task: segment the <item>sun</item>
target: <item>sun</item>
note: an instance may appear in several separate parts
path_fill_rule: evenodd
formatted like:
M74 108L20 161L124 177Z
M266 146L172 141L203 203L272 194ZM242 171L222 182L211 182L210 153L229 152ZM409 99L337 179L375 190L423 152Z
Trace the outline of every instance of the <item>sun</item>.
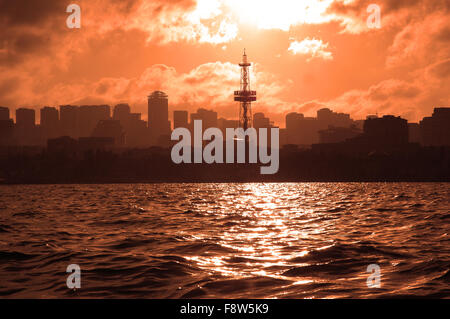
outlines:
M327 19L326 12L333 0L222 0L223 4L231 9L231 10L239 19L241 23L251 24L261 29L279 29L284 31L288 31L292 25L305 23L312 24L325 22Z
M199 35L199 42L218 43L223 43L228 42L236 38L239 32L240 26L246 25L253 26L260 29L274 29L286 31L290 30L292 26L303 24L319 24L331 21L334 16L327 11L334 0L196 0L196 5L194 10L187 13L185 18L190 22L192 27L190 32Z

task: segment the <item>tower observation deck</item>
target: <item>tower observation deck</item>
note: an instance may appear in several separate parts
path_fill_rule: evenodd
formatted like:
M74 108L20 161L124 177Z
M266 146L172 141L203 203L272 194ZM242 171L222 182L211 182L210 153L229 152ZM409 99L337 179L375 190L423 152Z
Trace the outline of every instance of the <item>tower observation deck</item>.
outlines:
M256 91L252 91L250 85L250 76L249 69L251 65L248 61L246 53L244 48L244 52L242 61L239 65L241 69L240 90L234 92L234 101L240 102L239 123L240 127L246 130L252 126L252 113L251 102L256 101Z

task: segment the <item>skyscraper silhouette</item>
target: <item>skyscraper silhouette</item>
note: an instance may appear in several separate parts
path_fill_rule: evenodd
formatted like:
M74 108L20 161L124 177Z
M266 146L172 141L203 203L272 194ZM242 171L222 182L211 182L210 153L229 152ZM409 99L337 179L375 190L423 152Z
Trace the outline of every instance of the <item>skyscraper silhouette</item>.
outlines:
M148 98L148 126L150 130L152 137L153 142L156 142L161 136L170 135L170 124L168 120L168 95L163 92L159 91L154 91Z
M437 146L450 145L450 108L435 108L432 117L426 117L420 122L420 126L423 144L426 146Z
M9 108L5 107L0 107L0 121L6 121L10 119L10 117Z
M188 112L186 111L174 111L174 129L179 128L187 128L188 126Z
M40 110L40 123L42 130L43 136L45 140L50 138L54 138L58 137L60 133L59 130L59 113L57 109L53 107L45 107Z
M34 145L38 143L36 132L35 119L35 109L20 108L16 110L16 128L15 132L17 140L20 145Z
M79 108L78 106L64 105L60 107L60 122L62 131L62 135L69 136L74 138L78 138L79 134L77 130L78 124L78 114Z
M9 108L5 107L0 107L0 145L10 145L14 144L14 123L12 119L10 119L10 117Z

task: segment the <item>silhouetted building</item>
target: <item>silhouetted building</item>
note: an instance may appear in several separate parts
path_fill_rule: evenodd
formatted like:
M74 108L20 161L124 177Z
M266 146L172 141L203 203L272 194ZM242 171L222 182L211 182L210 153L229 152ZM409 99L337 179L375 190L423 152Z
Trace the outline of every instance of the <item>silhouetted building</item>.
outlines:
M89 105L77 106L65 105L60 107L60 117L61 135L69 136L74 138L83 137L89 137L92 133L98 122L111 119L111 111L109 105Z
M5 107L0 107L0 145L12 145L15 143L14 138L14 123L12 119L10 119L10 113L9 108Z
M338 113L334 112L327 108L325 108L318 111L317 112L317 119L319 123L319 127L322 128L328 128L329 126L338 127L342 127L344 128L349 127L354 124L353 120L351 119L349 114L342 113Z
M110 113L111 113L109 105L85 105L80 107L78 113L78 136L82 137L86 137L90 136L97 125L101 121L111 120Z
M0 121L8 121L10 118L10 113L9 108L5 107L0 107Z
M35 124L35 109L20 108L16 110L16 119L15 136L19 145L26 146L30 146L39 145L40 141L40 135L39 137L40 132L37 128Z
M407 121L399 117L388 115L381 118L369 116L364 123L364 129L363 133L351 138L347 138L342 142L334 142L330 135L324 137L323 143L312 145L313 152L335 152L351 154L366 154L381 155L394 150L403 150L412 149L420 146L409 144L409 135Z
M207 129L208 128L216 128L218 123L217 124L218 117L217 112L211 110L207 110L203 108L199 108L196 113L191 114L191 119L190 124L192 128L195 120L202 120L203 130Z
M60 136L59 125L59 113L57 109L53 107L45 107L40 110L40 124L44 140Z
M364 124L365 120L355 120L354 123L355 127L362 131L363 131Z
M293 112L286 115L286 144L309 146L320 142L320 131L326 131L329 127L340 128L349 128L356 124L351 118L349 114L341 113L337 113L327 108L317 110L317 118L310 117L306 117L302 114ZM351 131L339 130L340 133L346 132L348 133Z
M119 104L114 107L113 116L113 120L120 121L122 125L130 119L131 109L129 105L127 104Z
M450 145L450 108L435 108L432 117L425 117L420 123L421 135L424 146L441 146Z
M150 145L149 140L149 136L147 127L147 123L141 119L141 113L131 113L131 107L127 104L120 104L115 106L114 111L113 120L119 121L124 131L125 137L125 142L126 146L131 147L144 147Z
M115 146L125 146L125 134L121 125L119 121L111 120L103 120L98 123L93 132L91 137L102 138L113 138Z
M346 141L348 139L354 138L362 133L363 132L355 127L357 126L348 127L350 128L344 127L336 127L330 126L328 129L319 131L319 143L323 144L326 143L338 143Z
M420 125L417 123L408 123L409 142L412 143L417 143L422 144L422 140L421 136Z
M64 105L60 107L60 116L61 134L65 136L69 136L74 138L78 138L79 134L77 129L78 125L78 116L79 106Z
M14 138L14 123L12 119L8 119L10 120L0 120L0 145L14 145L16 142Z
M154 91L148 98L148 126L150 130L153 142L157 142L160 136L165 135L170 135L170 123L168 119L168 95L163 92L159 91Z
M255 113L253 116L253 128L255 128L259 137L260 132L260 129L264 129L263 128L267 129L267 144L270 148L272 144L271 133L270 128L274 128L273 122L271 122L269 118L265 117L264 113L258 112L260 113ZM260 141L258 139L258 145ZM279 142L280 144L280 139Z
M173 115L174 117L174 129L179 128L188 128L188 112L186 111L174 111Z
M302 114L296 113L289 113L286 117L287 144L291 144L308 146L312 144L318 143L319 139L318 132L320 129L319 123L316 118L306 117Z
M364 126L364 135L368 141L372 145L398 145L407 144L409 141L407 120L397 117L391 115L387 115L380 118L370 118L365 121Z
M273 125L274 124L270 122L270 119L265 117L264 113L255 113L253 117L253 126L255 129L264 128L271 128Z
M20 108L16 110L16 124L19 126L30 127L34 127L35 125L35 111L34 109Z

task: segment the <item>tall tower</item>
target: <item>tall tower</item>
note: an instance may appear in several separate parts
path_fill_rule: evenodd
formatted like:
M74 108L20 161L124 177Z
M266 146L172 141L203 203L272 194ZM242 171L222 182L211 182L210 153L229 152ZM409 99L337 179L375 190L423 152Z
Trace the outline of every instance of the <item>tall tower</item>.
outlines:
M251 91L250 84L250 76L249 69L251 65L248 61L246 53L244 48L243 60L239 65L241 68L240 91L234 91L234 101L240 102L240 108L239 123L240 127L246 130L252 126L252 115L251 102L256 101L256 91Z
M170 126L168 118L168 95L163 92L159 91L154 91L148 98L148 126L150 130L155 141L157 141L160 136L170 135Z

